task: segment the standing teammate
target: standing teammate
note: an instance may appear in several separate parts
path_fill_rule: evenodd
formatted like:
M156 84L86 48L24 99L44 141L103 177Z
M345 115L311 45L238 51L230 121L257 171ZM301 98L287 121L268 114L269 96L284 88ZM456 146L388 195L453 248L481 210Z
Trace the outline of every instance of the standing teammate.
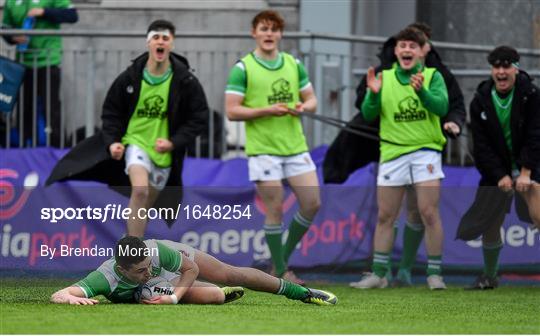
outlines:
M333 305L337 303L337 297L330 292L303 287L274 277L256 269L228 265L205 253L187 245L166 240L142 240L136 237L127 236L118 241L115 251L115 257L104 262L99 268L77 283L56 292L51 297L51 302L68 304L91 305L99 303L91 297L102 295L115 303L124 303L135 302L134 294L139 286L146 283L153 277L160 276L170 281L175 287L173 294L154 297L143 302L149 304L174 304L178 303L211 304L221 304L236 300L243 295L243 287L230 287L220 288L210 283L197 281L199 276L210 282L234 286L244 286L251 289L285 296L289 299L320 305Z
M275 275L302 284L302 280L298 279L293 272L287 269L288 260L296 246L308 229L320 206L319 184L314 164L309 154L300 119L296 112L315 112L317 105L317 100L305 69L300 61L287 53L278 50L284 27L284 19L276 12L268 9L256 15L252 21L252 36L257 44L255 50L242 58L231 70L225 96L227 115L231 121L245 121L246 133L246 153L249 157L249 178L256 183L256 189L266 208L265 229L266 241L270 249ZM288 240L282 246L282 215L283 189L282 178L287 180L298 200L300 209L294 216L289 228Z
M487 193L503 201L500 206L490 202L487 206L493 214L480 214L481 218L493 218L493 222L487 223L482 233L484 268L483 272L475 281L469 289L492 289L498 286L497 274L499 253L502 248L500 229L511 204L513 190L517 191L523 198L527 204L530 217L535 225L540 229L540 89L534 85L527 73L519 69L519 54L513 47L501 46L491 51L487 58L491 68L491 78L479 84L470 108L475 164L481 175L480 188L477 193L477 199ZM466 221L462 220L459 227L466 225ZM499 188L488 188L495 185Z
M102 181L114 186L131 185L129 206L133 214L127 221L127 234L143 238L148 220L139 216L139 209L152 207L159 197L165 205L176 206L181 200L181 194L176 187L164 193L160 192L167 186L181 187L182 164L186 148L207 126L208 108L203 89L190 70L187 60L182 56L172 53L175 30L174 24L164 20L157 20L150 24L147 31L147 43L148 51L135 59L132 65L119 75L110 88L103 105L102 120L102 132L96 136L86 140L77 146L58 163L46 184L59 180L79 178Z
M323 166L325 181L333 183L343 183L351 172L369 163L378 161L380 156L379 142L342 131L334 141L326 154ZM406 26L418 29L423 33L427 41L422 49L422 61L425 66L436 68L443 77L448 91L449 107L448 114L441 121L441 126L446 136L455 137L460 134L466 119L466 115L463 95L455 78L449 70L443 63L436 49L430 43L432 31L430 26L421 22L415 22ZM417 252L424 235L424 225L420 216L414 187L408 186L406 190L406 220L403 231L403 248L397 274L392 283L394 287L408 286L412 285L411 269L416 259ZM376 74L386 69L391 69L397 61L394 50L396 45L395 37L391 36L382 46L379 55L380 65L374 69ZM350 122L351 128L355 125L368 126L378 129L380 124L378 118L368 123L363 119L361 111ZM364 76L357 88L356 107L360 110L367 88L366 76ZM386 277L389 282L393 279L390 261ZM397 236L399 222L395 221L394 235ZM352 282L351 286L355 286L357 282Z
M443 233L438 207L440 188L440 179L444 177L441 161L441 152L446 141L440 126L440 118L447 114L448 106L447 90L442 75L434 68L424 67L421 61L426 40L424 34L414 28L408 27L397 34L394 52L398 62L395 67L384 71L377 78L373 67L368 70L367 80L368 92L362 103L361 109L365 119L369 121L380 115L380 137L385 140L380 143L380 163L377 181L378 219L374 240L374 257L372 273L352 285L358 288L382 288L388 286L387 273L394 236L393 226L399 212L407 185L413 185L416 191L419 213L425 226L426 248L428 252L427 281L430 289L442 289L446 288L441 275L441 265Z
M449 106L448 114L441 119L441 126L446 135L454 138L460 134L466 117L463 95L455 78L442 62L439 55L429 41L431 38L431 27L421 22L417 22L407 26L417 29L423 33L427 41L422 49L423 55L422 60L425 66L436 68L444 78L448 93ZM411 269L416 259L417 252L424 235L424 225L418 209L418 204L416 194L414 187L408 186L406 192L406 201L407 219L404 226L403 237L403 247L397 275L391 285L395 287L408 286L412 285ZM396 41L392 37L385 45L381 54L386 55L386 59L390 59L389 54L390 48L395 47ZM381 65L387 64L385 59ZM391 275L391 269L389 271Z

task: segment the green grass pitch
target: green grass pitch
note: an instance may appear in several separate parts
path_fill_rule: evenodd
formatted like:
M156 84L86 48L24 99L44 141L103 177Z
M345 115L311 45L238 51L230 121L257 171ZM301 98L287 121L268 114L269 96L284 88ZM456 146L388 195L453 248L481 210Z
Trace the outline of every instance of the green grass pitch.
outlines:
M540 334L540 287L502 287L496 290L470 292L457 287L451 287L445 291L432 292L421 286L405 289L391 289L363 291L349 288L345 285L321 285L320 287L334 292L339 298L339 304L331 307L310 305L288 300L281 296L260 293L248 290L242 299L228 305L202 306L195 305L153 306L129 304L110 304L104 298L98 306L78 306L48 304L49 294L71 282L51 280L36 280L26 281L1 279L0 284L0 334L22 333L59 334L183 334L347 334L356 333L474 334Z

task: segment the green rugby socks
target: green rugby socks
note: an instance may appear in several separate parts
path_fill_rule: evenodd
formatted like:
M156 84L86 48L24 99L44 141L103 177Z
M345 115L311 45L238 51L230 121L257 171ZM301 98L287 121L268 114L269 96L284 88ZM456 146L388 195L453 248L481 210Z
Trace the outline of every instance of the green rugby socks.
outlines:
M306 218L299 213L301 212L297 212L294 216L289 227L289 231L287 239L284 247L283 256L286 265L297 244L308 230L311 224L312 220Z
M390 254L388 253L375 252L373 256L373 260L372 271L373 273L381 278L385 277L386 274L388 269L389 265Z
M440 256L428 256L427 272L427 276L436 275L441 275L442 270L441 268L442 260L442 256L438 255Z
M286 271L286 267L283 256L282 239L282 231L281 224L277 225L271 225L265 224L264 227L266 241L268 245L271 254L271 258L274 266L275 271L275 275L278 277L282 276Z
M309 294L309 290L305 287L295 284L283 279L279 279L280 281L280 286L278 292L275 294L283 295L289 299L296 300L302 300L306 298Z
M410 271L416 259L417 253L421 243L424 236L424 228L423 224L415 223L411 223L407 222L405 226L403 237L403 249L402 256L399 268L404 269Z
M497 274L498 270L498 265L499 255L502 248L502 243L503 242L499 241L494 243L485 243L483 246L484 268L484 275L491 278L495 278Z

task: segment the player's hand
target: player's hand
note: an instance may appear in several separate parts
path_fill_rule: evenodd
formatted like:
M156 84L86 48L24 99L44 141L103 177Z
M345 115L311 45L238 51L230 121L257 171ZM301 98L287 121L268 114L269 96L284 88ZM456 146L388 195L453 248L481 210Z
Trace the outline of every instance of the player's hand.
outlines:
M111 144L109 148L110 154L113 160L121 160L125 150L125 148L123 144L118 142L114 142L116 143Z
M70 296L68 299L68 303L74 305L94 305L99 303L99 301L94 299L77 297L75 296Z
M529 176L522 174L520 174L516 180L516 190L519 192L526 192L530 189L532 182Z
M379 93L382 86L382 76L380 75L377 77L375 73L375 69L373 67L369 67L367 73L367 85L370 90L375 94Z
M454 122L451 121L449 122L444 123L443 128L446 132L450 134L454 137L458 137L456 136L459 135L461 130L460 129L459 125L458 125Z
M410 81L411 86L413 87L416 92L419 92L422 88L424 80L424 78L423 74L419 71L418 73L411 76Z
M498 186L502 191L507 192L511 191L513 182L510 176L506 175L498 181Z
M173 143L170 140L162 138L158 138L155 143L155 145L154 149L159 153L164 153L172 151L174 147Z
M277 104L271 105L268 109L268 111L269 115L280 116L282 116L288 113L289 113L289 109L285 103L279 103Z
M295 109L291 111L290 109L290 113L294 115L299 115L297 114L305 111L304 106L305 105L301 102L297 102L295 105Z
M28 17L40 17L44 15L44 9L42 8L33 8L29 10L27 14Z
M173 300L170 295L161 295L163 296L159 296L151 298L152 299L143 300L141 301L145 304L173 304Z
M28 41L28 37L23 35L12 36L12 41L16 44L20 44L27 43Z

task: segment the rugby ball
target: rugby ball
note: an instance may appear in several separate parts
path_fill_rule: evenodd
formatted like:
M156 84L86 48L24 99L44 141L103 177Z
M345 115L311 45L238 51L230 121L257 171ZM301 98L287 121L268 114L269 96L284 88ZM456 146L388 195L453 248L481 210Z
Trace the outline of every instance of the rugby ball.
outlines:
M168 295L173 295L175 287L167 279L158 276L151 279L146 283L144 285L140 285L137 290L134 294L135 301L140 303L144 300L147 300L157 296Z

